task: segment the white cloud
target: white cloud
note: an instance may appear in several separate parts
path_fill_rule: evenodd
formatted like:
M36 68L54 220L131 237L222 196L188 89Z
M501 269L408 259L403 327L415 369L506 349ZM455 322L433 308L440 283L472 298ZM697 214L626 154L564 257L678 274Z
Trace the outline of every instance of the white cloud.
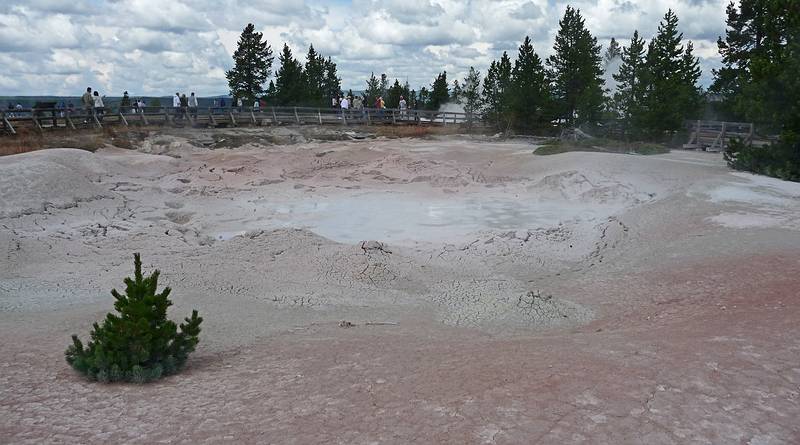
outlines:
M232 64L231 55L243 27L250 21L263 32L277 56L285 40L298 58L303 58L310 44L337 63L346 88L362 89L369 74L385 72L392 78L407 79L413 88L430 84L437 73L447 69L449 78L463 77L471 65L485 73L488 64L506 50L513 58L520 41L528 34L542 59L551 53L552 41L567 3L580 8L590 30L604 46L613 36L626 45L635 28L649 40L668 7L677 11L685 38L693 40L704 69L703 83L711 81L710 69L719 64L715 38L724 32L724 9L728 0L484 0L296 0L6 0L0 3L0 95L51 94L79 94L89 84L112 96L126 90L136 94L170 94L176 91L195 91L202 96L227 92L224 73Z

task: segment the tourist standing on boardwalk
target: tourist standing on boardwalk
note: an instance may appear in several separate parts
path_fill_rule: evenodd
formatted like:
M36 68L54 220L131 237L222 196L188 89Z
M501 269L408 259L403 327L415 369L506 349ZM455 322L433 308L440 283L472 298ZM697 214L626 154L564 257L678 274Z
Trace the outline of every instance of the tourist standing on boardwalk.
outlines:
M255 99L253 106L253 110L257 112L260 111L260 101L259 99Z
M181 113L181 117L183 118L187 118L188 114L187 115L188 107L188 99L186 95L182 94L180 98Z
M198 101L196 96L194 92L191 92L190 96L188 100L188 105L191 117L196 119L197 115Z
M175 117L179 119L180 117L180 94L176 92L174 97L173 98L173 105L174 113Z
M144 114L145 112L146 104L143 98L139 98L138 103L137 103L140 113Z
M240 96L237 101L237 103L238 111L240 112L243 110L244 102L242 98Z
M94 91L93 94L94 95L93 100L94 112L96 117L99 122L102 122L104 113L104 103L102 98L99 94L98 91Z
M405 120L406 118L407 103L403 96L400 96L399 106L400 112L400 116L401 120Z
M91 87L87 87L86 92L82 95L81 101L84 111L85 115L84 119L84 123L88 123L89 116L91 115L94 108L94 101L92 97L92 91Z
M342 116L346 118L349 117L348 110L350 107L350 103L347 97L348 96L346 96L341 99L340 104L340 105Z

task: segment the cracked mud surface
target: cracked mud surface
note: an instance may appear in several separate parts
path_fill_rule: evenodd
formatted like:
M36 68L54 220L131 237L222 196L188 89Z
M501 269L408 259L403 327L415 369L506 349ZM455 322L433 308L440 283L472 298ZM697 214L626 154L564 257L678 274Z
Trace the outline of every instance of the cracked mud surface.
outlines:
M96 151L51 150L0 158L0 413L0 443L665 443L798 444L800 408L800 185L729 172L717 155L681 152L649 157L587 153L537 157L528 143L453 137L424 140L370 140L208 149L173 136L167 141L146 141L141 152L113 149ZM83 381L64 363L63 352L73 332L85 338L92 323L113 307L109 291L129 274L132 252L142 252L145 269L161 268L163 285L173 287L171 318L181 318L195 307L205 319L201 342L184 373L147 386L99 385Z

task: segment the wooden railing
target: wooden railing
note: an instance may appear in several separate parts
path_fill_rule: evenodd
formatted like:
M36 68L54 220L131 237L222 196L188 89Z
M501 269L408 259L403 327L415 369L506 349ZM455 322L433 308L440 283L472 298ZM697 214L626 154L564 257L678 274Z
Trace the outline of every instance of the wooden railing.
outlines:
M708 151L722 151L727 147L731 140L739 139L746 143L753 143L754 133L754 123L711 121L689 121L690 133L690 139L688 143L684 145L684 148L689 148L700 149Z
M201 127L222 127L305 124L330 125L365 125L382 124L405 125L481 125L480 117L468 113L421 110L379 109L369 108L344 110L331 108L293 107L269 107L259 108L218 107L196 108L150 107L138 108L121 108L100 110L66 109L20 109L0 111L1 130L14 135L22 127L32 128L40 132L57 129L76 130L94 128L102 128L107 125L139 126L158 125Z

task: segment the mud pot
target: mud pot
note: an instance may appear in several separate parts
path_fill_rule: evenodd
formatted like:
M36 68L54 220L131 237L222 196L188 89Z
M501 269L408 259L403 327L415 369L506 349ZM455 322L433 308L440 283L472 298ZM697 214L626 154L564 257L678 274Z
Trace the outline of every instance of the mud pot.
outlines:
M532 142L454 135L411 140L352 135L322 142L282 128L283 134L262 138L250 133L148 136L132 150L108 146L93 153L75 149L51 149L0 158L0 443L343 443L509 443L800 444L800 185L730 171L718 154L681 152L653 156L583 153L537 156ZM141 251L146 270L161 269L163 285L173 287L173 319L197 309L205 319L200 344L183 373L143 386L90 384L69 368L63 354L72 333L85 338L92 324L114 308L110 290L132 272L132 253Z

